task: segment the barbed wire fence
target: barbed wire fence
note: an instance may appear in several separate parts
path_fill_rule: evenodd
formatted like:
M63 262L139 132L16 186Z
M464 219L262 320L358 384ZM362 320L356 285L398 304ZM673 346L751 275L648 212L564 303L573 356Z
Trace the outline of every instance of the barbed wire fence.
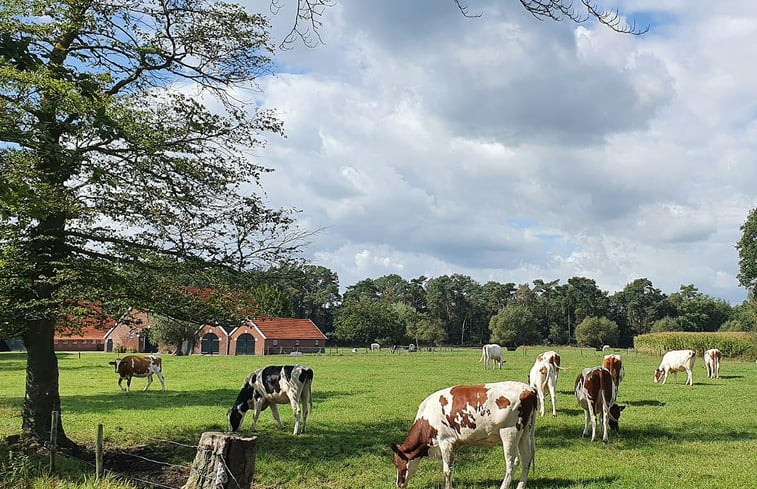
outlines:
M117 449L105 449L103 424L98 424L97 429L95 463L76 455L59 450L57 443L57 428L59 421L59 413L54 410L52 417L50 439L45 445L49 453L49 465L51 473L55 471L57 463L57 457L62 457L84 465L92 469L98 479L109 474L113 478L131 483L138 487L164 489L181 489L181 487L173 486L152 480L143 479L133 474L110 468L105 468L104 457L106 453L110 459L114 456L135 459L163 468L171 468L189 472L191 465L180 465ZM215 453L219 458L223 466L223 473L216 474L216 478L228 482L229 476L234 485L228 487L239 489L245 489L235 477L226 460L222 454ZM192 449L196 451L212 451L212 449L198 445L151 437L141 434L134 434L146 440ZM132 434L121 427L116 427L117 431Z

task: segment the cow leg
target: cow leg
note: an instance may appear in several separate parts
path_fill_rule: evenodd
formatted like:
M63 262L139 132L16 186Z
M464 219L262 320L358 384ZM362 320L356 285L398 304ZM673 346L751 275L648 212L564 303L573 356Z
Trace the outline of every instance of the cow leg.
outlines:
M128 378L127 376L127 387L126 391L129 392L130 392L130 385L132 378L130 375Z
M440 446L440 448L443 466L443 471L445 479L445 489L452 489L452 472L454 460L453 452L453 448L451 444L446 443Z
M304 433L306 430L306 426L310 408L311 398L311 394L309 386L305 387L301 396L301 407L302 411L301 422L301 426L300 433Z
M122 381L125 379L123 377L119 377L118 384L119 387L121 391L126 391L126 387L125 389L122 385Z
M165 383L164 378L161 372L157 370L156 374L162 386L162 391L165 392Z
M268 407L268 402L264 399L260 399L259 401L254 403L254 410L252 426L251 427L251 431L254 432L256 431L256 426L260 413ZM273 408L272 411L273 413Z
M294 435L298 435L300 432L301 413L300 410L300 400L294 396L290 396L290 405L291 405L295 421L293 432Z
M506 489L509 487L513 477L513 473L517 465L517 459L518 431L516 428L510 427L512 428L503 428L499 430L500 437L502 441L504 454L505 468L505 475L502 483L499 489ZM524 460L524 471L527 463ZM521 429L526 430L525 426Z
M590 416L588 408L584 410L584 429L582 434L582 438L583 437L587 436L588 432L588 428L590 419Z
M277 422L279 426L279 429L283 430L285 428L284 427L280 419L277 406L275 403L270 403L270 407L272 414L274 418Z
M693 385L693 380L692 373L691 369L687 368L686 367L687 379L685 386L686 385Z
M539 383L537 387L537 393L538 401L540 408L540 414L543 418L545 411L545 396L543 383Z
M147 377L147 383L143 391L147 391L149 387L153 381L153 375L151 374L150 373Z
M609 440L609 407L606 402L603 402L602 409L602 419L603 437L602 441L606 444Z
M522 463L522 470L521 477L517 486L517 489L524 489L527 481L529 471L534 459L535 451L534 440L533 438L535 427L533 419L528 426L523 427L523 431L518 442L518 449Z
M664 374L662 384L665 384L668 376L669 371L666 369L664 372Z
M592 442L596 441L596 413L594 407L594 403L592 399L589 403L589 415L592 431L592 435L591 440Z
M548 380L548 387L550 395L552 407L552 416L556 416L555 395L555 383ZM543 412L542 415L543 417Z
M719 360L716 360L714 371L714 374L715 378L719 378Z

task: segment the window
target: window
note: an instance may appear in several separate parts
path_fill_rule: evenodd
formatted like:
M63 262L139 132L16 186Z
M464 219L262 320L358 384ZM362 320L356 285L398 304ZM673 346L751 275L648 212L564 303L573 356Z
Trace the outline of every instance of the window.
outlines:
M295 345L298 346L300 345L300 340L298 339L296 340L295 341Z
M319 346L319 340L315 340L315 346Z
M275 346L278 345L278 340L274 339L273 341L273 345Z

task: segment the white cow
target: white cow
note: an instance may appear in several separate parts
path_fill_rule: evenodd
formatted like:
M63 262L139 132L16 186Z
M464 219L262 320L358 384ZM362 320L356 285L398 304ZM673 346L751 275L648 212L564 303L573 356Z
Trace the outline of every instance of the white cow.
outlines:
M313 371L309 368L302 365L288 365L284 366L269 366L259 369L252 373L246 378L235 402L228 414L229 431L238 431L248 410L254 408L254 415L251 430L255 431L259 413L269 407L280 429L284 429L278 414L277 404L283 404L290 403L295 419L293 434L297 435L305 432L309 411L312 407L311 388L313 377Z
M687 371L687 385L693 385L692 370L695 360L695 352L692 350L671 350L664 355L658 368L655 372L654 381L656 384L662 377L662 383L665 384L667 377L670 372L677 376L677 372L682 371Z
M716 348L712 348L714 349L709 349L704 352L704 363L707 373L708 378L719 378L719 372L721 356L722 356L720 350Z
M608 428L618 432L618 424L620 415L625 406L620 406L616 404L617 388L609 370L603 367L591 367L583 370L576 380L575 389L575 396L579 404L583 409L585 414L583 436L588 435L588 425L591 421L592 431L592 441L596 440L596 424L598 414L602 416L603 432L602 438L604 443L608 441Z
M445 479L445 489L452 489L451 479L453 463L453 451L459 446L466 445L487 447L501 444L504 450L505 464L505 475L501 488L508 488L518 463L518 452L522 463L522 473L516 489L524 489L529 469L534 457L535 445L534 441L537 395L533 389L524 383L507 381L466 386L456 386L440 390L430 395L420 404L413 424L405 440L401 445L391 444L394 454L394 463L397 469L397 487L403 489L416 471L420 460L426 456L442 459Z
M375 343L371 343L370 347L371 351L380 351L381 347L379 343L377 342L373 342Z
M497 344L487 344L482 346L482 355L479 362L483 361L485 369L489 369L488 368L489 361L492 361L492 368L494 368L494 362L498 362L500 370L502 367L503 359L503 355L502 348Z
M530 371L529 376L529 384L537 390L540 407L540 415L544 417L545 407L545 391L548 391L552 402L552 415L556 416L555 394L556 384L560 368L560 356L554 351L548 351L539 354L536 358L535 362Z

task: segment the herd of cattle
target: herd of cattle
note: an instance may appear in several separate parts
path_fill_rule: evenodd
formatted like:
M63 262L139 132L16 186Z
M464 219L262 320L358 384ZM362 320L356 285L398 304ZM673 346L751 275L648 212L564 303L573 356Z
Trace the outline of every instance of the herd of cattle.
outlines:
M528 384L514 381L452 386L435 392L422 401L410 430L402 444L391 443L397 474L397 487L405 489L423 457L442 459L446 489L451 489L451 476L455 449L460 446L491 446L501 443L504 449L505 475L500 489L509 488L515 469L520 462L523 468L517 489L524 489L535 454L535 427L537 406L544 417L546 393L551 399L552 415L556 416L555 390L561 366L559 354L553 350L538 354L529 374ZM239 431L247 411L254 410L252 428L254 432L260 412L269 407L279 427L283 429L277 409L278 404L291 404L295 420L293 435L304 433L312 403L311 390L313 370L301 365L261 367L247 377L227 417L229 431ZM584 368L575 381L574 394L579 405L584 411L584 428L582 436L587 436L590 423L592 442L597 439L597 418L601 418L603 443L608 441L610 430L617 431L621 412L625 407L617 403L618 388L625 374L620 355L604 355L602 365ZM165 390L161 359L153 355L146 357L131 355L110 363L119 375L119 388L129 391L132 377L147 377L146 391L156 374ZM665 383L669 373L687 372L687 385L693 385L692 373L695 357L694 350L672 350L664 355L654 375L654 381ZM708 378L718 378L721 354L716 348L703 353ZM501 365L504 359L500 345L488 344L483 347L481 360L487 369L490 362ZM127 384L126 389L120 385L124 379Z

